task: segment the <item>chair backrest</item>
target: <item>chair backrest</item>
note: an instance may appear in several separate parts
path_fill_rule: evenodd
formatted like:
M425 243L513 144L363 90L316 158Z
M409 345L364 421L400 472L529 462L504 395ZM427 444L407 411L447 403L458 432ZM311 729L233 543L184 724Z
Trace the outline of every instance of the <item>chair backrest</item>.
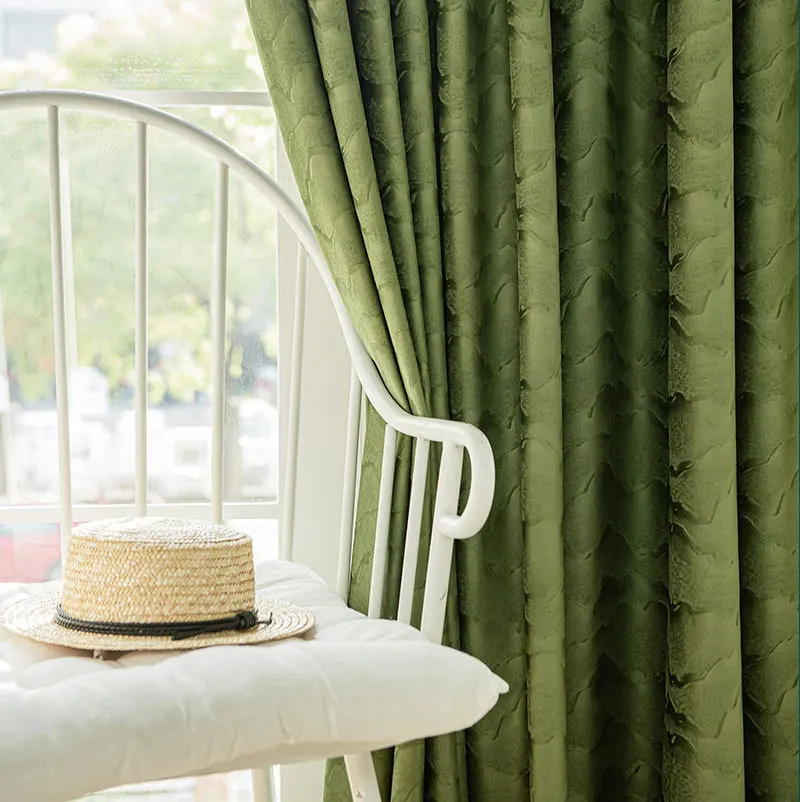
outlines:
M299 248L287 453L282 484L281 553L291 559L296 487L306 268L308 258L316 267L332 300L353 364L349 405L342 506L338 591L347 596L355 513L358 501L357 475L363 393L386 424L368 615L381 616L398 432L415 439L415 447L398 614L398 618L409 623L423 517L423 506L432 442L442 444L420 629L433 641L441 640L454 540L473 537L487 520L494 493L494 461L487 438L476 428L462 423L416 417L405 412L391 397L360 340L332 278L308 220L279 185L257 165L214 135L159 109L107 95L72 91L0 91L0 111L41 108L47 114L51 248L54 313L54 340L59 463L59 497L62 531L69 532L73 520L71 478L67 332L66 328L64 244L60 130L61 110L89 112L131 120L135 145L135 444L135 508L138 515L147 515L147 457L148 131L152 128L172 133L211 157L217 165L211 305L212 375L211 520L222 520L227 254L229 181L231 169L269 200L297 237ZM462 512L458 509L465 449L470 461L470 486Z

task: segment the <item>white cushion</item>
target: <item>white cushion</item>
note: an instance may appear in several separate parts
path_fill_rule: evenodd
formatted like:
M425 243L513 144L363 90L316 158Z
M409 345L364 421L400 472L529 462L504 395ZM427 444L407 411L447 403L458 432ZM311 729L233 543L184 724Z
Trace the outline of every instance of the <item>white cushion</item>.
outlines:
M226 646L183 652L129 653L110 661L94 659L89 653L35 643L0 629L0 801L59 802L122 784L360 752L470 727L490 710L508 686L475 658L429 642L416 630L396 622L368 619L346 607L337 594L309 569L291 563L269 562L257 568L257 586L268 588L272 596L308 607L316 615L317 627L308 637L253 646ZM6 586L0 593L0 603L47 586Z

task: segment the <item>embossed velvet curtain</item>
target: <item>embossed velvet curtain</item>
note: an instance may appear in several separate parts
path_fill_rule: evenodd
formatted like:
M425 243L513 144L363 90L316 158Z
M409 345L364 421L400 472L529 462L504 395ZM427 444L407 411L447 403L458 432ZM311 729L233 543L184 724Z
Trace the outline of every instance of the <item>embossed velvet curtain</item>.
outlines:
M798 114L797 0L247 0L278 120L303 200L345 301L392 393L413 412L472 421L489 434L499 476L494 510L484 534L458 546L448 638L487 663L512 685L495 710L467 734L404 747L378 760L387 800L557 801L561 800L796 801L798 796L797 423ZM369 575L370 504L381 447L379 424L370 418L350 603L363 606ZM328 800L348 798L340 766L331 766L327 783ZM399 523L392 533L390 585L403 541ZM401 521L408 482L398 482L394 516ZM400 454L399 476L407 476L408 448Z

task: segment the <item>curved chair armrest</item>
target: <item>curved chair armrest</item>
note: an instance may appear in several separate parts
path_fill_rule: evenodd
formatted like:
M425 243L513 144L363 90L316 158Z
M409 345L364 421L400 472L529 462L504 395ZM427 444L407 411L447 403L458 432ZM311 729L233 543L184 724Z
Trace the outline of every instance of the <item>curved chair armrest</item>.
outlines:
M461 514L443 514L437 523L438 531L452 539L467 539L477 534L486 522L490 513L495 487L495 466L491 445L483 432L471 424L412 415L403 409L387 391L372 360L367 357L353 330L353 336L357 338L358 349L365 360L359 360L351 347L355 367L368 398L377 412L387 424L402 434L444 444L450 444L465 449L470 460L471 478L467 501ZM351 325L348 317L346 323ZM341 324L346 328L345 321Z

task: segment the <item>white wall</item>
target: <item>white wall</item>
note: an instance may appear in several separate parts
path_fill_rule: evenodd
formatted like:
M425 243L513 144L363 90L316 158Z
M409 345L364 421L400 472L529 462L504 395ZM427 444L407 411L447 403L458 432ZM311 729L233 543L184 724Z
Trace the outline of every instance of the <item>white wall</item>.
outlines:
M336 586L337 559L350 370L350 361L332 304L321 280L313 267L309 269L300 417L298 477L295 511L294 560L310 567L332 586ZM290 369L297 254L295 241L286 225L279 222L278 235L278 319L280 343L279 384L280 404L281 458L285 464ZM288 765L281 768L281 802L311 802L322 799L324 762ZM280 144L277 164L279 181L285 186L284 180L292 177L284 149ZM295 200L302 205L296 192Z

